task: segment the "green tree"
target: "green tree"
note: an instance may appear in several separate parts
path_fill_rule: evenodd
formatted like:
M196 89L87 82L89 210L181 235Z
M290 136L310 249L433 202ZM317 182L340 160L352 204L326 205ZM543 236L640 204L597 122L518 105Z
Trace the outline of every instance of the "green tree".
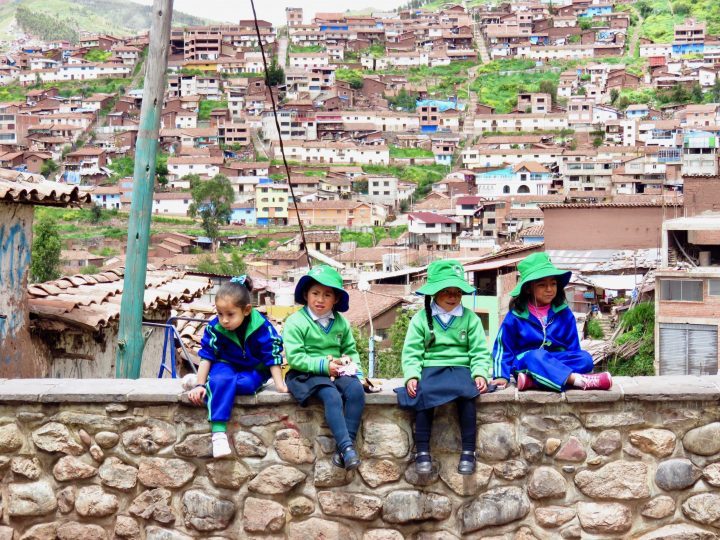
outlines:
M698 104L702 103L704 98L702 89L699 83L696 82L693 86L690 93L690 98L692 102Z
M685 88L681 84L675 85L670 93L670 98L673 102L678 103L685 103L688 99L688 93Z
M615 88L613 88L610 93L611 103L612 104L614 105L618 99L620 94L619 90Z
M402 377L402 367L401 360L403 347L405 338L409 325L413 313L400 307L397 311L397 319L388 330L388 336L391 344L389 348L378 351L376 348L375 363L375 370L374 377L383 378L397 378ZM364 373L369 373L369 336L364 332L354 327L353 332L360 356L361 364Z
M233 251L230 255L229 259L220 251L214 260L212 256L208 255L200 259L196 270L201 273L217 275L232 276L240 275L246 272L246 265L240 253Z
M580 27L582 31L588 30L592 28L592 23L591 19L586 17L582 17L580 20Z
M272 87L278 86L285 83L285 75L284 71L282 67L278 65L277 61L274 58L271 65L268 69L267 76L267 80L268 84Z
M416 107L417 94L408 93L405 89L401 89L399 93L393 98L389 100L390 104L397 108L401 109L405 111L415 111Z
M712 101L718 103L716 102L720 102L720 77L717 77L710 91L712 97Z
M91 223L96 224L97 224L101 221L102 217L102 206L96 203L91 208L91 220L90 218Z
M353 89L362 89L363 85L363 75L361 71L357 70L349 69L345 68L341 68L336 71L336 79L341 81L348 82Z
M232 185L226 176L219 174L209 180L202 180L196 175L189 175L184 178L190 181L191 191L193 201L189 207L188 212L191 217L200 217L202 221L202 226L206 234L213 242L213 247L219 234L219 229L221 225L229 223L232 212L231 207L235 199L235 193Z
M557 103L557 85L554 81L545 79L547 80L542 80L539 84L539 93L548 93L551 97L551 101L553 105Z
M104 62L109 59L113 54L109 51L105 51L101 49L94 48L88 51L84 57L86 61L93 62Z
M57 163L52 159L47 159L43 164L41 168L41 174L49 180L58 171L59 167Z
M62 246L59 230L53 218L49 216L43 216L37 222L35 226L31 257L31 265L30 270L32 282L44 282L53 280L60 277L60 257Z
M402 377L402 351L405 339L413 313L405 309L399 308L397 311L397 318L388 330L388 334L391 344L390 348L382 351L377 355L376 366L376 376L382 378L395 378Z
M168 177L169 171L167 167L168 154L161 153L157 156L156 167L156 180L158 184L162 186L166 186L168 182Z

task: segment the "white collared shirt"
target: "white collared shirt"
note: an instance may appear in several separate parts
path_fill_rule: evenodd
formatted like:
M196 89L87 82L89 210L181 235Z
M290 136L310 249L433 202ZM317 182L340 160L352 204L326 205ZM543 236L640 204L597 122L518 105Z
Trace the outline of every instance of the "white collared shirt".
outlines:
M330 324L334 319L334 312L331 310L326 314L324 316L320 317L311 310L308 305L307 310L311 317L313 321L317 322L319 324L324 328L327 329Z
M446 325L450 321L452 317L461 317L463 314L463 307L461 303L452 310L448 312L441 307L434 301L432 301L431 306L432 315L437 317Z

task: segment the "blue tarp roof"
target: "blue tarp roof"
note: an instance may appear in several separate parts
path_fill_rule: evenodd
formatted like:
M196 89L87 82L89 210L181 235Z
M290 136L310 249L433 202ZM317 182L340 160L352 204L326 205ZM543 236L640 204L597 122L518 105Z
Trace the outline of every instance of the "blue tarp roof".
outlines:
M416 105L417 107L428 106L436 106L439 112L444 112L448 110L454 110L463 111L465 108L465 104L457 103L456 101L444 100L417 100Z

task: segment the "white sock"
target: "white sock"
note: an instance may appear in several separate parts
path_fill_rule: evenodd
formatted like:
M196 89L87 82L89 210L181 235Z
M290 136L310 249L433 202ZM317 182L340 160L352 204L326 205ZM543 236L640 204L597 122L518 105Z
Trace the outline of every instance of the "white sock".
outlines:
M574 387L583 388L586 386L586 382L585 378L581 375L579 374L575 374L573 385Z
M212 434L212 447L213 457L216 458L223 457L231 454L231 451L226 432L216 432Z

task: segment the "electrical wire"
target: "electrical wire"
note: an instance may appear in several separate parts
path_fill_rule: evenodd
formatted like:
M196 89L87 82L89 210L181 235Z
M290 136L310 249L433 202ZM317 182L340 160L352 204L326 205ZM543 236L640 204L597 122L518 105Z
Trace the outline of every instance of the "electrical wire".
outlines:
M312 264L305 236L304 226L299 213L291 179L290 168L286 158L281 130L277 112L277 108L275 98L269 78L269 73L266 55L260 31L254 0L250 0L253 14L254 24L262 58L265 74L265 82L270 94L273 115L278 135L279 143L284 166L293 203L299 226L303 247L305 251L309 269L312 268Z

